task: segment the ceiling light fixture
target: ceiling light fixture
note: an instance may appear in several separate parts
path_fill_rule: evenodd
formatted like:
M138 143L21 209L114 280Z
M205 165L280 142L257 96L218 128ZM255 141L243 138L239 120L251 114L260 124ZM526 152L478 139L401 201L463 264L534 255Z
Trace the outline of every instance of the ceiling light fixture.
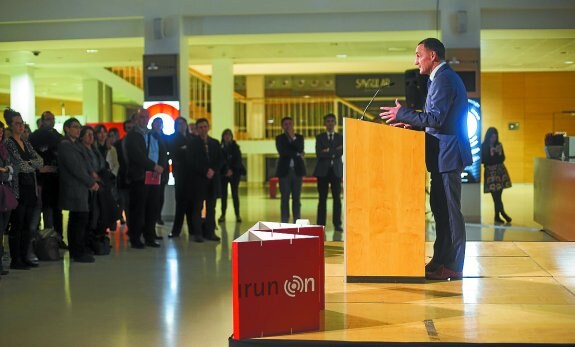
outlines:
M341 59L345 59L347 58L347 54L338 54L337 53L336 58Z
M96 53L99 51L96 49L88 49L87 48L86 53Z
M451 65L456 65L461 63L459 59L456 58L458 57L453 56L455 57L453 57L447 62Z
M145 68L149 71L155 71L159 70L158 64L157 66L155 62L152 62Z
M573 61L564 61L564 64L572 64L575 62Z

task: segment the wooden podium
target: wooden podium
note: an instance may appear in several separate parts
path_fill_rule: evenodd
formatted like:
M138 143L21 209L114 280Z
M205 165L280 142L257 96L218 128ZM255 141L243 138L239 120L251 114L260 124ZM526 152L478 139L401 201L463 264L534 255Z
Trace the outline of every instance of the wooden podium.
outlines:
M344 122L344 161L345 261L346 278L348 282L423 282L425 275L425 174L425 133L418 131L411 131L375 123L346 118Z

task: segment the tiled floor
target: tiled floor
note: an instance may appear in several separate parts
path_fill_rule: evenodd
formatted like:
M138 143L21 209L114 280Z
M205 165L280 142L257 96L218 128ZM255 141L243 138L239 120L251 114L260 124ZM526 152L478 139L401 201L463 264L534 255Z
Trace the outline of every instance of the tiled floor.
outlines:
M113 233L114 250L110 256L98 257L95 264L70 263L66 253L63 262L42 262L40 268L27 271L14 271L0 280L0 346L225 346L232 331L231 278L231 241L258 220L277 220L279 216L279 199L269 199L261 186L242 190L241 200L243 224L229 222L219 227L223 242L198 244L188 241L187 236L176 240L165 239L161 249L134 250L127 247L125 235L121 230ZM495 227L488 222L493 218L490 196L484 195L482 224L467 226L469 240L463 281L429 282L422 284L348 284L343 281L343 243L331 242L326 243L326 306L322 331L278 338L380 341L504 342L575 343L575 243L555 242L532 221L532 186L516 185L504 194L507 211L515 219L512 227ZM305 190L302 209L302 216L314 220L316 203L314 190ZM432 253L432 242L426 244L427 257ZM433 239L433 225L429 224L427 233ZM332 230L328 225L327 238L331 240ZM161 231L165 236L169 230L161 227ZM234 213L228 210L228 220Z

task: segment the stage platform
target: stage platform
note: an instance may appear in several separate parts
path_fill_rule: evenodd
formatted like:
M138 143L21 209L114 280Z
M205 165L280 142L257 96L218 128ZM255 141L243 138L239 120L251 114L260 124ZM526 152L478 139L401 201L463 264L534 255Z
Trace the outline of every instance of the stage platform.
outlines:
M427 281L422 284L370 284L344 283L343 243L327 242L325 254L326 268L326 310L322 312L322 328L318 331L238 341L230 340L229 347L268 346L280 347L287 346L457 346L464 344L519 346L528 345L575 344L575 243L562 242L468 242L463 279L458 281ZM426 242L426 253L428 257L433 253L432 242Z

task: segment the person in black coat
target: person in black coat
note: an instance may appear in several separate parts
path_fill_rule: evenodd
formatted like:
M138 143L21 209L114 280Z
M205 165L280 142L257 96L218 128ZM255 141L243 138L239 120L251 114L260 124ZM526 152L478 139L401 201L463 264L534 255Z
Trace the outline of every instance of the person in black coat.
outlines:
M201 242L205 239L213 241L219 241L220 239L215 233L215 205L220 193L220 171L225 164L220 145L217 140L208 136L209 126L208 119L201 118L196 121L197 137L192 137L188 145L187 152L187 174L189 178L189 202L188 209L191 209L194 239L197 242ZM206 204L206 218L202 227L201 214L204 200Z
M191 136L186 119L182 117L178 117L175 121L175 133L173 134L169 143L169 151L172 162L172 170L175 183L175 214L172 229L168 236L170 238L179 237L183 225L184 215L186 215L188 228L188 232L191 234L193 229L192 224L192 220L191 209L187 210L188 199L187 194L189 177L186 176L186 169L187 157L186 155L188 142L191 140Z
M237 223L241 222L239 199L238 189L241 177L245 172L245 168L242 162L242 156L239 145L234 141L232 131L229 129L225 129L222 134L221 144L222 150L226 164L222 171L221 206L221 215L217 222L223 223L225 220L227 205L227 201L228 183L231 187L233 203Z
M329 185L331 189L333 200L333 216L332 220L337 233L343 231L341 217L341 182L343 174L343 164L342 160L343 150L343 136L335 132L336 118L335 114L327 114L324 118L324 123L326 127L326 131L321 133L316 136L316 152L317 162L314 174L317 178L317 187L319 195L319 199L317 211L317 225L326 225L326 204ZM340 235L334 234L334 241L341 241Z
M500 218L503 217L507 223L511 223L512 219L505 211L502 199L503 189L511 187L511 181L507 170L504 164L505 156L502 145L499 141L497 128L491 127L487 129L483 143L481 147L481 156L484 167L484 193L491 193L494 203L495 213L494 224L501 224L506 223Z
M43 218L43 223L44 229L49 229L53 228L62 238L63 234L63 218L61 209L58 206L59 192L58 154L57 149L59 144L63 137L58 131L54 129L55 117L49 110L42 113L40 120L41 127L32 133L28 139L38 154L43 158L44 166L39 170L38 177L39 192L42 202L41 207ZM60 241L60 247L66 248L65 242Z
M301 204L300 200L303 176L305 176L306 172L305 164L303 159L304 153L304 139L302 135L294 133L293 120L289 117L284 117L280 123L284 132L276 137L276 148L279 154L279 157L276 171L276 175L279 179L279 184L281 195L281 223L288 223L290 215L289 210L289 204L290 194L292 197L292 210L294 222L301 217Z
M124 212L126 218L121 217L121 224L125 224L128 218L129 202L129 187L128 166L126 153L125 148L125 135L121 140L117 141L114 145L116 149L118 158L119 166L117 177L117 184L119 199L118 199L120 210ZM133 128L133 121L130 119L123 122L123 129L126 134Z
M167 159L165 153L160 147L160 143L154 135L146 129L150 115L146 109L140 108L133 117L135 125L126 136L125 151L128 161L128 172L130 183L129 189L130 193L128 229L131 247L137 249L148 247L161 247L156 241L155 226L159 210L159 197L160 189L159 184L155 184L150 180L146 181L146 177L161 175L164 170L164 163ZM143 234L144 242L140 239Z

